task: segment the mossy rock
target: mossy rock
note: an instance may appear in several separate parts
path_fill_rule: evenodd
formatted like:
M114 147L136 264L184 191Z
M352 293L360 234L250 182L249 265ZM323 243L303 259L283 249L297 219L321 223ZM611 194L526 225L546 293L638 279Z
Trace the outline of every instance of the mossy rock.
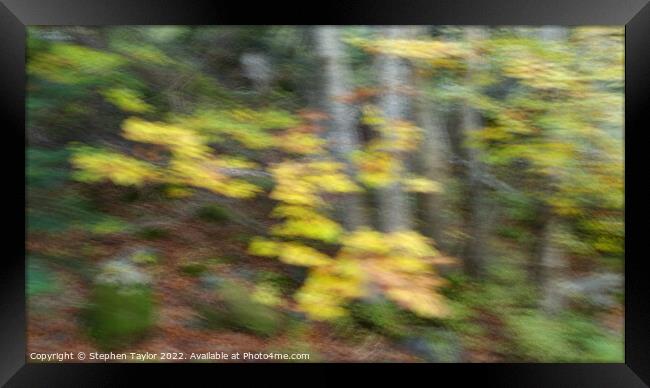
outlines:
M205 264L197 262L190 262L180 265L180 271L185 275L193 277L197 277L201 275L206 272L207 268Z
M349 310L353 319L360 325L386 336L393 338L401 338L409 334L408 318L404 312L393 303L384 299L380 299L376 301L358 301L353 303L349 306Z
M198 218L204 221L216 223L225 223L231 219L231 215L229 211L222 207L217 205L211 204L212 205L207 205L199 209L196 214Z
M197 310L202 315L207 326L216 329L228 329L249 332L262 337L269 337L279 333L283 328L286 321L284 314L270 307L257 302L253 300L248 290L243 286L234 282L224 282L218 286L217 291L219 302L214 304L198 306Z
M89 334L102 349L113 349L128 345L144 337L154 325L154 312L155 308L149 276L128 260L122 259L108 261L103 264L94 280L87 307L83 312Z
M154 303L150 287L145 285L138 285L125 287L114 284L96 284L91 292L90 303L85 313L86 321L90 335L102 349L113 349L130 344L144 337L154 325Z

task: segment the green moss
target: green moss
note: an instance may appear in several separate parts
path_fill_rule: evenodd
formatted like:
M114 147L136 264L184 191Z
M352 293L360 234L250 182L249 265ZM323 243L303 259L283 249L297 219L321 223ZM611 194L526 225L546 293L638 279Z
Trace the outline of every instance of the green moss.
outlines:
M125 287L112 284L96 284L90 296L90 303L86 311L86 321L90 335L102 349L112 349L127 345L143 337L152 327L154 323L154 305L151 290L148 286L142 285Z
M154 227L146 227L139 230L136 234L140 238L148 240L153 240L165 238L169 236L169 232L165 229Z
M183 274L194 277L200 276L202 274L207 270L207 266L205 264L201 263L193 262L189 262L191 263L185 263L180 266L180 270Z
M203 207L199 209L197 213L197 217L204 221L216 223L223 223L229 221L231 217L230 213L222 207L214 204L210 204Z
M138 264L153 264L157 262L158 261L158 257L156 253L152 251L146 250L139 250L132 255L131 258L132 261Z

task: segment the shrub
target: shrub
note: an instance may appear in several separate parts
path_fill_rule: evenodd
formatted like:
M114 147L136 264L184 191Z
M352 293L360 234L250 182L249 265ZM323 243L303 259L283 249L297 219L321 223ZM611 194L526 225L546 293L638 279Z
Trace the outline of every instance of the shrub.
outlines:
M219 302L215 304L198 306L198 309L208 327L213 328L224 328L249 332L259 336L268 337L278 333L284 326L285 318L282 313L270 307L254 301L251 297L250 293L242 285L232 282L224 282L218 289Z
M508 325L513 335L515 356L527 360L532 360L544 362L623 362L623 338L608 334L588 318L572 314L566 314L555 317L548 316L542 313L530 311L526 313L507 317Z
M363 326L378 332L389 337L398 338L405 336L408 332L407 320L403 312L393 302L382 299L374 302L353 302L350 307L351 315L356 322Z

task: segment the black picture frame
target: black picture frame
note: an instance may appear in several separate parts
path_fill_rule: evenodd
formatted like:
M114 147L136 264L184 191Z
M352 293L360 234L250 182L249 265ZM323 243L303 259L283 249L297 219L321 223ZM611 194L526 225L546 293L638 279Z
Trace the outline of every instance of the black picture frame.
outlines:
M267 384L273 381L306 385L344 382L368 385L376 381L407 385L415 375L429 385L450 381L462 385L470 381L483 385L527 387L643 387L650 383L650 304L647 275L643 270L642 230L632 225L648 219L640 207L647 199L640 198L643 177L638 176L644 159L641 138L650 125L647 112L650 107L650 7L645 0L498 0L482 1L462 0L344 1L315 4L310 2L269 2L257 4L218 1L54 0L0 0L0 100L2 128L2 190L10 196L2 202L4 225L0 281L0 383L18 387L59 386L121 386L158 375L166 385L202 374L212 384L220 385L225 375L236 376L239 385L248 386L245 381L253 377ZM25 47L26 25L121 25L125 24L161 25L166 24L204 25L209 24L441 24L487 25L626 25L625 81L625 179L626 221L625 300L625 363L615 364L310 364L298 365L276 364L212 364L208 365L182 364L26 364L25 257L25 123Z

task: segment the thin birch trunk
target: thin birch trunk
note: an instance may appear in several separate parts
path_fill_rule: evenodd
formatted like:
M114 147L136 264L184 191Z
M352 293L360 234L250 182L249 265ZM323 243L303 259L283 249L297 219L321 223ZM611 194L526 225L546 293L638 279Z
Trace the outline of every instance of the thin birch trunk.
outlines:
M385 118L389 122L409 119L410 101L405 92L410 83L411 71L410 65L403 59L396 56L383 54L379 57L378 70L379 83L383 89L380 105ZM412 214L407 194L399 182L394 182L378 191L379 215L379 225L381 230L385 232L412 229ZM393 26L380 28L382 39L406 39L412 35L412 30L408 27ZM403 156L396 152L392 156L402 163L404 162ZM386 134L388 142L396 138L390 134ZM394 175L398 177L404 171L393 171Z
M351 80L350 69L346 63L344 49L340 34L340 27L323 26L316 28L315 35L318 50L323 62L324 78L324 92L325 100L323 104L330 116L329 143L336 159L345 164L347 174L354 179L356 171L350 158L353 152L359 149L360 140L356 127L356 110L351 106L341 101L341 97L351 93ZM341 197L338 206L339 217L346 229L353 230L369 224L362 195L350 194Z

